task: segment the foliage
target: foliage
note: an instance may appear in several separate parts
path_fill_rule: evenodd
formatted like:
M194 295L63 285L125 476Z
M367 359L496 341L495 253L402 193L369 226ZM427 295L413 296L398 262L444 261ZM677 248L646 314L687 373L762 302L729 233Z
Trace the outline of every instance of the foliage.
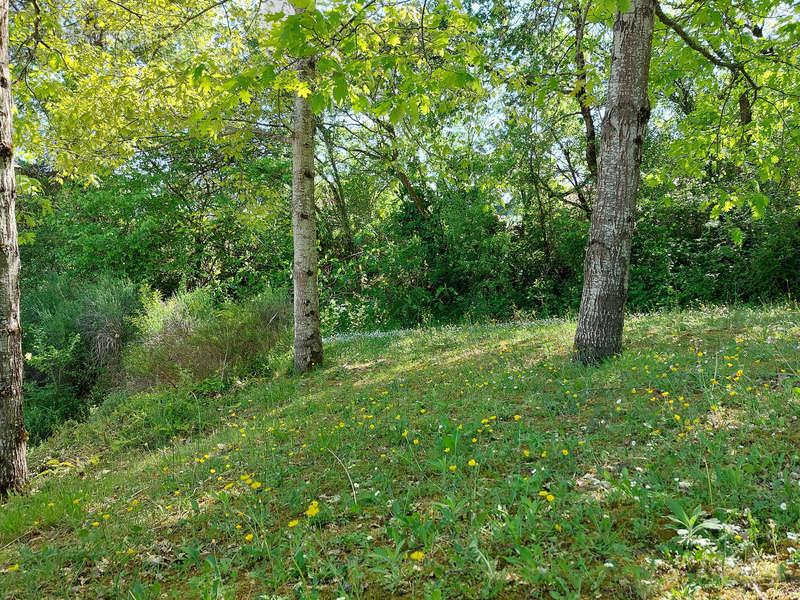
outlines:
M434 189L422 190L431 214L423 217L405 194L381 188L383 177L356 171L343 177L358 251L347 246L338 211L324 203L325 187L320 192L321 293L324 327L329 331L413 326L417 324L507 319L515 315L558 316L578 309L588 222L575 208L550 198L540 206L527 196L518 208L496 196L492 187L460 187L441 181ZM23 247L23 296L53 268L87 277L104 270L159 290L166 298L179 289L209 288L216 299L250 297L265 286L283 286L291 269L288 194L283 178L287 165L280 155L265 147L265 157L235 162L220 158L213 145L156 154L137 171L106 180L99 189L64 186L53 199L54 215L40 217L30 230L37 240ZM694 184L679 192L652 182L641 191L634 239L628 307L633 311L733 301L755 303L799 295L800 218L793 195L780 187L769 190L770 201L761 219L753 220L742 208L711 219L709 200L713 184ZM741 246L729 234L734 226L742 233Z
M234 162L222 155L220 147L197 143L141 155L129 172L104 179L101 188L65 185L53 195L54 213L40 217L30 231L39 240L22 248L23 281L36 281L43 270L52 270L54 261L58 268L75 276L89 276L106 270L171 295L182 285L192 289L199 286L212 286L220 296L245 296L263 287L265 279L283 285L290 268L291 240L287 233L289 226L285 158L275 149L256 144L253 149L257 156Z
M514 315L559 316L578 309L588 222L568 209L554 205L541 224L538 215L523 214L523 218L511 220L499 214L488 196L474 189L464 192L447 189L428 193L432 217L423 217L406 201L361 238L361 254L348 259L332 246L321 265L323 315L326 328L336 331L414 326L420 323L451 323L509 318ZM725 220L710 220L703 188L665 202L659 188L647 188L640 200L636 234L633 241L628 308L633 311L650 311L665 307L725 302L755 303L797 296L800 292L800 227L800 218L792 199L776 193L761 220L751 220L743 210L725 215ZM730 237L731 226L739 227L743 236L741 247Z
M269 289L240 303L226 302L219 306L209 288L199 288L190 292L182 291L164 300L159 292L146 293L142 301L143 311L133 319L138 335L138 341L128 349L125 358L126 371L130 382L136 385L178 384L183 381L199 382L211 378L218 378L223 381L257 372L264 374L270 369L269 361L275 347L285 342L291 319L291 311L285 292Z
M674 523L668 526L675 530L678 543L687 548L706 547L712 544L711 540L707 536L712 532L722 530L723 526L718 518L704 518L708 515L699 505L693 509L690 516L678 502L672 499L668 504L673 513L666 517Z
M22 318L25 328L23 351L26 355L25 412L26 424L33 441L37 442L51 433L54 428L64 420L85 417L90 406L102 400L106 392L120 383L120 361L122 349L132 338L133 332L129 319L139 307L137 286L128 280L102 274L95 281L83 282L48 273L36 288L26 290L21 303Z

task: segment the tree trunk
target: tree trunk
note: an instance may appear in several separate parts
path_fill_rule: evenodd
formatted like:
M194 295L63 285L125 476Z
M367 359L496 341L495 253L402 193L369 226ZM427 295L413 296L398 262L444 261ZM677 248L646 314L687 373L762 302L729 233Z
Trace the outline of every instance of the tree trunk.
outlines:
M577 70L576 95L585 128L585 139L586 143L585 156L587 167L593 178L597 178L597 147L595 127L586 91L587 80L585 58L582 43L589 9L591 5L591 0L587 0L586 5L582 10L578 2L573 8L576 14L575 55L575 62Z
M318 283L318 262L314 189L315 166L314 161L314 117L307 98L296 95L294 105L292 148L293 152L292 209L294 261L293 270L294 300L294 365L297 372L305 372L322 363L323 355L320 326ZM298 73L300 80L308 83L312 88L316 75L315 57L306 57L298 60Z
M23 369L19 312L19 271L20 265L15 210L16 194L14 168L14 152L12 138L12 99L8 60L9 56L9 0L0 0L0 249L0 314L4 315L5 324L0 334L0 494L4 496L11 491L20 490L27 483L26 444L28 435L24 425L22 406L22 379Z
M621 347L625 304L627 298L631 243L634 224L636 195L639 181L643 140L650 112L647 90L655 7L654 0L631 0L629 12L616 14L606 110L602 123L598 181L598 194L592 215L584 272L584 283L575 341L576 359L586 363L595 363L620 351Z
M355 241L346 204L344 191L337 165L334 150L332 138L329 130L320 126L320 130L325 143L333 175L333 184L331 188L334 201L339 214L345 238L347 252L351 254L355 253Z
M424 202L414 188L410 180L404 171L398 166L396 166L395 170L399 179L415 205L418 211L422 216L427 217L431 215Z

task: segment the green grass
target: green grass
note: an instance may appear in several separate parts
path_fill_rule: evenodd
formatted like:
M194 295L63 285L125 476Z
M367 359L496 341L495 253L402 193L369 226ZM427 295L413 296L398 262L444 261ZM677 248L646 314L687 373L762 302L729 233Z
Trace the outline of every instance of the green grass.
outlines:
M629 318L625 354L595 369L571 363L572 321L434 329L339 338L328 343L326 368L299 379L280 374L270 381L249 381L222 391L213 383L112 399L84 424L69 426L30 454L35 476L29 496L10 498L0 517L0 596L7 598L244 598L384 599L389 598L793 598L800 592L796 533L800 533L800 360L800 313L795 305L759 309L714 309ZM690 521L697 506L706 514Z

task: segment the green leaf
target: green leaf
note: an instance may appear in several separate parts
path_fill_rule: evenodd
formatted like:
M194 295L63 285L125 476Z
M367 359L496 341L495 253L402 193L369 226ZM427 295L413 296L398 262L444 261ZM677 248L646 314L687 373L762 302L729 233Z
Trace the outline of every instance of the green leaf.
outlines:
M333 76L334 82L333 91L333 97L336 102L340 102L344 101L347 97L348 89L348 83L343 73L339 73Z
M389 118L392 124L395 125L400 121L405 113L405 102L400 102L393 107L389 114Z
M320 113L324 109L326 105L326 99L323 94L318 92L313 94L309 102L309 105L312 111L316 114Z
M761 219L764 215L765 210L769 202L769 198L761 192L755 191L748 199L755 219Z
M206 66L204 63L201 63L194 68L192 75L192 85L196 87L201 77Z

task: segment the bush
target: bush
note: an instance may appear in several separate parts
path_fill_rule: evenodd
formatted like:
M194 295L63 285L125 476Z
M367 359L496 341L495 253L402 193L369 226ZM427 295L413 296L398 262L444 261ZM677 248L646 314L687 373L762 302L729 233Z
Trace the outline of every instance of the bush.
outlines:
M23 329L23 350L28 358L25 369L25 409L26 425L34 443L49 435L55 426L67 419L83 419L91 405L98 403L107 392L121 382L121 349L132 338L133 330L129 319L139 308L138 290L130 281L102 274L95 281L81 282L49 273L35 289L25 290L21 298Z
M269 360L274 348L287 340L291 321L291 308L285 292L270 289L249 300L216 304L210 289L200 288L190 292L184 291L164 300L157 291L144 296L142 312L134 319L140 341L126 352L125 363L128 376L134 386L147 387L164 383L174 385L186 381L197 382L216 377L225 380L251 373L262 372L269 367Z

